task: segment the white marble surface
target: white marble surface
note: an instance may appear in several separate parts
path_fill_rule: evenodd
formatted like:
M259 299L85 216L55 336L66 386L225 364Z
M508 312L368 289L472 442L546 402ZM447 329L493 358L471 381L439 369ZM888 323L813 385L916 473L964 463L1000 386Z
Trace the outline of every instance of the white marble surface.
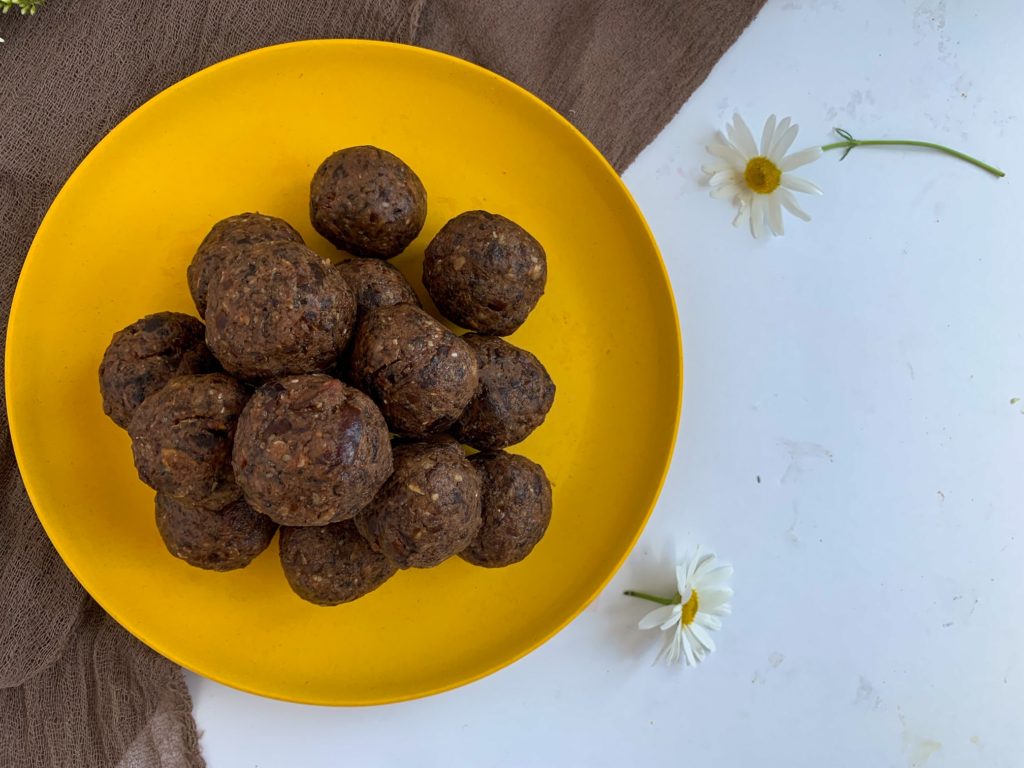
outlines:
M566 630L517 664L473 685L425 700L367 709L321 709L261 699L189 676L210 768L347 765L614 766L650 763L723 766L1019 766L1024 708L1024 470L1024 412L1009 399L1024 395L1024 254L1021 247L1024 91L1024 11L1018 0L936 0L932 2L772 0L685 107L624 176L661 244L678 297L686 354L685 406L677 453L663 494L637 550L605 592ZM758 125L768 113L791 114L802 126L797 146L826 142L834 124L862 137L899 136L947 142L1003 166L1009 176L998 181L965 164L930 153L858 149L841 164L833 153L805 170L827 193L805 202L814 222L787 221L787 237L761 243L730 227L731 209L700 186L703 146L736 108ZM697 670L651 667L660 638L632 629L648 605L621 596L623 588L669 589L672 549L707 544L736 565L734 613L718 636L719 651Z

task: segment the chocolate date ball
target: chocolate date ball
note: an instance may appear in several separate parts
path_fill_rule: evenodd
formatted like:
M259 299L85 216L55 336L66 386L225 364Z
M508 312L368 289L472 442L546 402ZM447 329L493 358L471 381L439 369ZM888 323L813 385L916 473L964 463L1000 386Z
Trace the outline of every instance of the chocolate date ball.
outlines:
M295 526L322 525L351 518L366 506L393 470L388 428L378 408L366 395L326 375L314 374L281 379L263 385L253 396L240 416L234 444L233 465L237 480L250 506L282 525Z
M265 242L287 241L303 243L302 237L292 226L282 219L257 213L243 213L221 220L215 224L199 246L187 270L188 286L199 315L205 317L209 284L227 257L252 245Z
M150 395L160 389L174 376L211 372L217 369L216 361L205 344L205 326L195 318L177 312L162 312L144 317L115 334L102 359L99 370L100 385L104 412L119 426L126 429L135 409Z
M174 498L216 509L238 499L242 495L232 473L231 456L237 420L249 396L248 390L236 380L224 374L178 376L170 380L164 387L148 397L136 410L128 426L135 464L142 481L159 492Z
M543 365L533 354L496 337L469 333L461 338L474 350L479 370L478 385L472 399L453 428L453 433L463 442L480 450L499 449L522 441L543 422L553 403L555 386Z
M354 257L338 263L336 267L354 291L357 305L357 313L360 318L371 309L405 303L420 306L420 302L412 287L400 271L390 263L378 259Z
M286 578L293 591L303 599L316 604L327 606L350 602L378 588L396 573L397 569L387 558L372 549L350 520L322 526L312 527L282 527L279 545L281 561Z
M228 258L210 284L207 312L207 343L225 370L245 379L265 379L327 370L333 365L350 340L356 316L355 296L348 284L330 262L299 243L289 242L260 243Z
M516 223L502 216L482 211L471 211L456 216L443 227L426 248L423 270L423 282L432 299L445 317L463 327L483 333L503 336L513 333L525 320L544 292L547 275L546 254L540 243Z
M193 566L213 571L228 571L245 567L269 545L278 526L270 519L253 511L244 500L239 499L219 509L211 509L186 502L158 493L156 499L156 521L159 532L169 552Z
M460 555L466 561L483 567L504 567L521 561L530 553L543 536L550 522L552 507L551 487L543 468L525 457L499 451L474 454L469 460L482 477L482 525L477 535Z
M476 390L478 377L476 360L469 346L457 336L416 306L400 304L370 311L359 324L350 358L349 375L352 382L375 399L393 431L404 435L421 436L444 430L458 418Z
M357 256L387 259L398 255L416 238L423 226L426 215L426 192L420 180L410 167L393 154L373 146L358 146L337 151L324 160L315 173L311 183L310 206L311 221L316 231L338 248Z
M464 549L476 535L481 525L481 477L454 440L398 444L393 448L395 470L368 507L355 520L357 528L375 550L381 553L400 568L426 568L435 566Z

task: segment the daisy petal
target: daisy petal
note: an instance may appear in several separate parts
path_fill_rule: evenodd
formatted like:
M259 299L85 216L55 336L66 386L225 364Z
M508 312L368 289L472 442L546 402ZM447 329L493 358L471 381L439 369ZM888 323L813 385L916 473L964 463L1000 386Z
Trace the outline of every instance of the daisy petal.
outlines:
M675 664L679 662L681 654L682 634L681 630L679 630L673 634L669 646L668 659L667 659L670 664Z
M698 592L699 604L699 610L710 610L728 602L733 596L733 590L727 587L722 588L713 588L705 589L703 588Z
M776 130L776 139L767 157L777 164L784 156L795 140L798 133L798 126L794 124L789 126L784 132Z
M717 560L713 554L709 554L702 558L701 562L695 570L694 574L694 578L700 580L705 575L711 571L712 567L716 564Z
M700 625L709 630L714 631L720 630L722 626L721 620L717 617L699 610L695 618L695 623Z
M714 589L730 578L734 572L733 568L729 563L716 562L716 567L703 575L701 582L701 586L706 589Z
M713 175L724 170L733 170L733 165L727 161L723 160L718 160L701 166L702 171L709 176Z
M693 578L693 573L697 563L697 559L699 555L699 549L687 558L686 564L681 573L677 568L677 582L680 587L680 592L684 591L684 588L688 590Z
M782 186L794 191L820 195L822 194L822 190L811 182L804 179L787 174L783 174L780 183Z
M716 172L708 180L709 185L713 187L719 186L725 183L733 183L735 178L734 174L735 172L730 168Z
M782 158L779 164L780 171L788 172L814 161L820 157L822 152L820 147L810 147Z
M695 623L691 623L686 628L692 635L700 645L708 651L712 652L716 650L715 644L712 638L705 628Z
M739 209L733 221L733 227L739 227L745 225L749 222L750 212L750 207L746 198L741 197L739 201Z
M708 614L718 617L729 615L731 614L731 606L729 603L725 603L713 608L706 609Z
M679 624L681 620L682 606L681 604L676 604L672 606L672 615L664 620L660 627L661 630L666 630L674 626Z
M696 666L698 662L689 638L686 633L680 633L680 637L682 648L684 652L686 662L688 666Z
M781 188L776 191L784 208L797 217L805 221L810 221L810 216L800 208L791 192L785 188Z
M773 113L767 120L764 127L761 139L760 148L760 154L766 156L774 141L776 124L776 117Z
M681 596L690 590L687 585L688 581L688 575L689 563L685 561L684 563L676 566L675 570L677 590Z
M638 624L638 628L642 630L654 628L662 624L670 618L676 606L670 605L665 605L652 610L641 619Z
M740 188L734 184L724 184L710 191L710 197L717 199L732 199L741 192Z
M652 663L652 666L657 665L662 659L671 654L671 650L674 642L673 636L666 639Z
M716 560L715 567L703 574L700 583L707 588L712 587L720 582L726 581L732 574L732 567L729 563Z
M773 195L768 198L767 217L769 227L775 236L780 236L784 235L784 229L781 204L777 196Z
M758 239L762 238L764 235L765 200L763 195L758 194L754 196L751 206L750 218L751 230L754 237Z
M652 667L657 666L662 659L665 658L669 651L669 645L671 641L665 644L655 657L651 664Z
M775 135L776 140L782 137L790 127L792 122L791 117L786 117L780 120L776 128Z
M757 155L757 147L752 134L749 128L738 113L734 114L732 125L727 123L727 134L734 144L748 159Z
M746 164L747 160L736 147L729 143L722 136L722 142L713 143L707 146L708 152L714 156L732 163L735 168L744 168Z
M697 569L708 557L713 557L713 555L704 554L699 544L690 557L687 570L686 583L688 587L693 583Z

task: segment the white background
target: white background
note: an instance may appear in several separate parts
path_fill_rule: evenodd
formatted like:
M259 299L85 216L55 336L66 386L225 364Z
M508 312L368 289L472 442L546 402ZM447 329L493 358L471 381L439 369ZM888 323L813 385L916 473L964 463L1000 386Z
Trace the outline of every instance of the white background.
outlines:
M686 367L683 419L676 455L664 492L636 551L606 591L568 629L512 667L464 688L420 701L363 709L315 708L261 699L189 675L205 755L212 768L299 766L629 766L653 762L684 766L1020 766L1024 718L1024 403L1009 404L1024 393L1024 249L1021 245L1024 165L1024 9L1019 0L935 0L931 2L770 0L760 15L662 134L624 175L662 248L679 301ZM731 227L732 209L701 186L704 146L738 109L758 133L767 114L792 115L802 128L795 147L827 143L836 124L859 136L931 139L958 147L1004 167L1002 181L944 155L859 148L840 164L835 152L803 170L826 194L800 200L815 219L809 225L788 218L786 237L763 242ZM671 591L671 559L699 542L736 565L734 612L718 635L719 650L698 669L651 667L661 636L634 630L649 604L621 596L624 588Z

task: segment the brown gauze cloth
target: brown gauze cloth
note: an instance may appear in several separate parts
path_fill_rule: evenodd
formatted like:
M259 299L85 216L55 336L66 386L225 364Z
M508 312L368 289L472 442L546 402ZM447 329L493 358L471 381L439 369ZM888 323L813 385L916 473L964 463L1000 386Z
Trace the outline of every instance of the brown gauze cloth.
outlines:
M160 0L51 0L34 17L0 16L0 155L0 266L4 328L22 261L44 213L76 165L111 128L150 97L188 75L229 56L276 43L313 38L371 38L434 48L480 64L534 92L577 126L620 172L656 136L759 10L763 0L356 0L341 2L258 0ZM54 551L31 508L18 473L5 414L1 417L3 505L0 509L0 764L3 768L71 766L204 766L182 671L125 632L88 597Z

